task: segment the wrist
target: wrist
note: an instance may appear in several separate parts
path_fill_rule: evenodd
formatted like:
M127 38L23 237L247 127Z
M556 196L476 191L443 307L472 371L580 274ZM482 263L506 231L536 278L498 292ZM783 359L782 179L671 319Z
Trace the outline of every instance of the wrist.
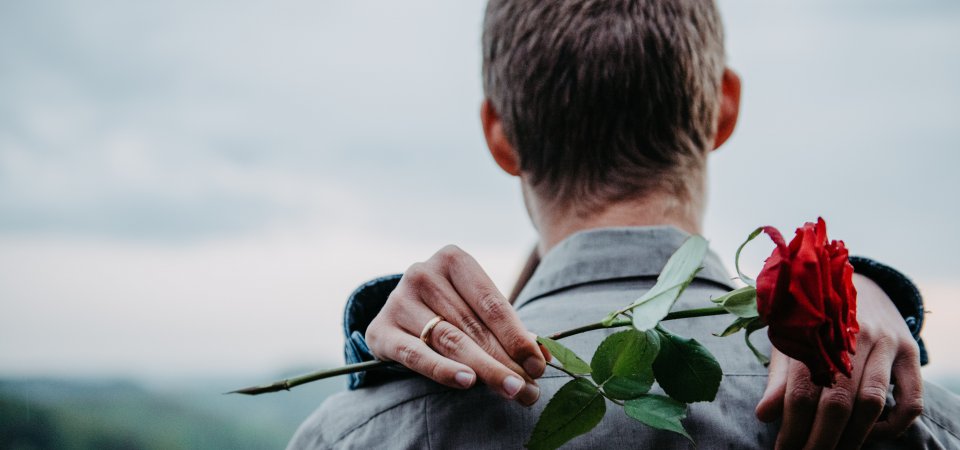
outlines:
M376 359L367 344L364 336L369 325L383 307L390 294L396 287L402 275L398 274L376 278L358 287L349 297L344 312L343 324L345 341L344 348L345 362L351 364L372 361ZM383 373L375 371L351 373L348 380L348 388L353 389L370 384L383 377Z
M904 274L884 264L865 257L853 256L849 258L854 268L856 273L870 279L887 295L901 316L908 329L920 348L920 354L921 364L927 364L928 358L920 334L923 325L924 313L923 300L915 284Z

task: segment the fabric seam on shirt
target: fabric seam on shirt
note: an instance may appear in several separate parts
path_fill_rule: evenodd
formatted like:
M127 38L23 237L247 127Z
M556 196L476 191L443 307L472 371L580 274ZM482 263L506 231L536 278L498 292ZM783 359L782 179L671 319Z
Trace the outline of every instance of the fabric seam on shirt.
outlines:
M431 395L437 394L440 392L430 392L405 400L380 411L368 418L363 422L351 428L331 443L336 444L364 426L377 417L383 414L406 404Z
M960 435L959 435L936 419L925 412L923 412L921 416L925 417L958 440L960 440Z
M427 407L428 405L427 396L423 396L423 413L425 433L426 437L427 449L431 449L431 443L429 423L430 422L428 416Z

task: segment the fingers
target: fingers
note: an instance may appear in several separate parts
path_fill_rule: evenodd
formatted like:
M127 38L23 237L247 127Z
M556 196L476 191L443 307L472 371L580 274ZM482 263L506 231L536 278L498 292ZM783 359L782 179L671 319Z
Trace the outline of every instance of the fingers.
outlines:
M901 346L893 363L892 372L895 386L894 391L894 396L896 403L885 420L877 423L874 429L874 435L878 437L896 437L903 433L923 411L923 387L920 370L919 359L919 351L915 342L907 342Z
M476 329L478 335L489 329L496 340L511 359L519 364L529 376L536 378L542 375L546 366L545 360L536 343L529 335L514 309L496 287L476 260L465 252L454 246L447 246L431 258L448 277L457 294L464 300L475 315L467 314L452 321L474 337L471 331ZM483 329L470 321L478 318L482 323Z
M397 329L391 329L380 334L368 335L368 341L375 342L380 350L374 352L380 359L395 361L420 374L448 387L463 389L473 386L477 376L470 367L439 355L417 338Z
M878 419L884 407L890 382L890 369L893 362L895 351L892 341L885 339L880 339L871 344L869 340L870 336L864 333L861 342L861 349L854 363L854 378L859 366L862 366L860 381L855 396L855 405L846 428L837 448L859 448ZM864 359L860 356L868 349L869 353Z
M526 406L535 402L539 397L539 388L532 381L528 383L510 369L485 352L469 337L462 331L453 325L445 321L439 323L432 332L429 341L432 347L441 354L449 358L463 363L471 367L476 371L478 378L496 392L508 399L515 399Z
M756 417L760 420L767 423L775 421L781 417L783 410L787 379L787 374L789 358L774 347L771 353L771 359L768 368L768 380L767 385L762 397L755 410Z
M411 295L418 297L425 306L459 329L477 344L482 350L514 371L532 381L532 377L508 354L496 337L474 313L469 304L456 290L447 279L440 275L438 270L430 269L427 264L415 264L405 273L406 285ZM422 317L418 319L407 318L402 322L404 326L416 324L408 327L410 332L422 322ZM533 346L534 341L525 330L519 330ZM513 306L507 305L511 312Z
M801 363L790 358L788 363L786 389L784 400L783 419L776 443L776 449L792 449L801 448L807 440L820 398L821 388L813 384L809 370Z
M469 304L460 295L447 279L440 272L440 268L431 268L425 263L412 265L404 275L404 281L411 291L409 295L416 297L431 310L444 317L448 322L452 323L462 330L482 347L488 348L491 353L496 353L500 346L496 338L493 334L474 313ZM504 350L502 355L510 359Z
M520 321L513 308L503 297L483 270L472 257L454 246L447 246L424 263L414 264L408 269L382 309L367 329L367 342L374 354L383 359L396 360L417 372L442 384L453 387L467 387L479 380L503 396L527 405L539 399L539 389L532 377L542 375L545 367L544 353ZM417 339L426 323L438 315L444 318L428 335L428 346ZM457 374L466 365L471 371L462 373L457 381ZM406 364L410 358L419 366ZM421 344L411 343L414 338Z
M861 381L866 377L874 378L872 386L886 386L881 374L889 365L871 367L865 364L869 356L867 352L861 351L853 360L853 370L849 378L841 374L837 376L834 386L822 389L812 429L805 448L812 449L857 448L879 415L883 402L879 403L880 408L874 409L874 405L871 401L861 404L859 397L862 393ZM845 446L837 445L843 438L849 443ZM864 400L872 400L865 393ZM869 396L877 394L871 389ZM874 363L885 364L878 360Z
M538 342L537 344L540 352L547 362L552 361L552 355L548 349L543 345ZM538 336L532 332L528 332L532 340L536 341Z
M523 371L517 366L507 367L486 352L461 330L446 321L440 321L426 335L427 344L418 339L423 326L437 315L421 303L411 303L390 311L385 315L378 315L368 329L366 339L373 353L382 359L397 361L410 369L446 386L463 389L471 387L478 379L503 397L516 400L525 406L534 403L539 397L539 389L532 380L525 380L517 374Z

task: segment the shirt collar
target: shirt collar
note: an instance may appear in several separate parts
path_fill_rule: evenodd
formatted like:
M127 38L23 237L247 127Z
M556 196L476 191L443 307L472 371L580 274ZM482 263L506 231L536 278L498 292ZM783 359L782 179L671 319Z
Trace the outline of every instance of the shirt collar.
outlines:
M529 302L567 288L589 283L627 278L648 277L656 278L669 258L690 235L680 229L669 226L650 227L626 227L593 229L579 232L568 237L558 244L545 255L531 278L519 295L515 304L518 308ZM703 268L695 278L717 283L733 290L734 286L716 254L709 250L703 262Z

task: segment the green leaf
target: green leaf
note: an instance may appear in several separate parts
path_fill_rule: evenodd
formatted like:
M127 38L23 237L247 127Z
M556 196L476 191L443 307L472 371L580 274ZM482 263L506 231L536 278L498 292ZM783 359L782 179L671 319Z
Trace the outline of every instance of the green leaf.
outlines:
M751 241L757 237L762 232L763 228L759 227L752 232L750 234L746 240L739 246L735 254L735 267L739 278L745 283L751 286L756 287L756 281L742 273L739 265L739 261L741 252L746 245Z
M708 243L702 236L694 235L687 239L666 263L653 287L631 305L634 327L640 331L648 330L656 326L667 314L686 287L690 284L700 269L707 252Z
M718 298L712 299L713 302L721 305L726 310L732 314L742 318L758 317L756 288L752 286L747 286L730 292Z
M744 335L745 343L760 363L765 367L769 366L770 359L756 348L750 340L750 335L754 332L767 326L758 318L745 326L746 331Z
M727 327L724 331L719 334L714 333L714 336L723 337L729 336L738 332L747 326L751 322L756 319L752 318L737 318L732 324Z
M528 449L555 449L577 436L589 432L600 422L605 413L606 407L605 400L599 391L598 387L585 378L575 378L561 387L559 391L552 397L541 414L529 440L525 445Z
M587 374L591 373L591 367L571 350L556 341L542 336L538 336L537 341L546 347L555 359L561 363L566 370L576 374Z
M688 439L694 441L682 425L681 420L686 417L686 405L666 396L654 395L644 395L636 399L625 402L624 409L627 415L649 426L659 429L675 432L682 435Z
M602 385L604 392L609 396L616 399L631 399L648 392L654 381L652 365L659 351L659 336L653 331L644 332L631 329L626 331L618 332L606 338L597 349L591 362L593 380Z
M694 339L683 338L673 334L659 326L656 331L660 333L660 351L653 365L656 380L668 395L677 400L687 403L702 401L714 401L722 378L722 371L718 362L706 348Z

